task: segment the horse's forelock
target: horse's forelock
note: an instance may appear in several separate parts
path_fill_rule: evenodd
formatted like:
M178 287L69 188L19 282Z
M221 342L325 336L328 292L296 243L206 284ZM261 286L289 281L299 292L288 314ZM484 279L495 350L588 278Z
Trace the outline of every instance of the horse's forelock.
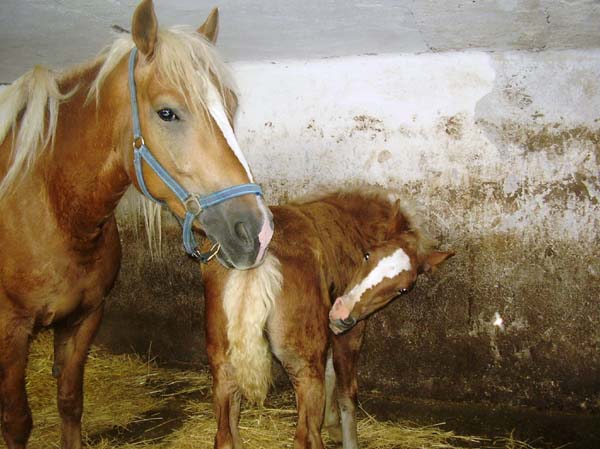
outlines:
M153 54L149 61L154 71L159 74L161 79L182 93L191 111L195 113L207 113L207 97L208 85L212 84L220 94L225 109L230 112L227 105L233 103L229 97L234 94L235 86L230 72L213 45L197 32L188 27L178 26L159 30L157 44ZM95 98L98 103L102 85L110 74L134 46L131 36L121 36L111 46L101 52L100 56L104 61L88 93L88 100Z
M235 87L229 70L219 56L214 46L201 35L185 27L176 27L171 29L159 32L158 44L153 57L153 63L163 79L182 92L185 96L189 108L196 113L207 111L208 91L211 85L216 88L226 109L228 102L227 97Z

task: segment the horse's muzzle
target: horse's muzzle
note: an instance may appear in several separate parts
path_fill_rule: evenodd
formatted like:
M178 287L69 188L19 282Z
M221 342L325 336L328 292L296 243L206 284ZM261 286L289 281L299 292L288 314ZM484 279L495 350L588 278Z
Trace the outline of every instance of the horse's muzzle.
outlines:
M249 269L260 265L264 259L274 230L272 214L266 206L262 197L247 196L233 199L202 211L199 218L202 228L212 241L220 244L220 249L216 256L220 263L228 268L241 269Z

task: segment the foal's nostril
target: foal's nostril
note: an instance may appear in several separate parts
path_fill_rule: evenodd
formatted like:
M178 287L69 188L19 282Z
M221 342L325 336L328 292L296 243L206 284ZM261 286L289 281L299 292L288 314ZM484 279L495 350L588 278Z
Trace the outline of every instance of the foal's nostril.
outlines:
M253 243L253 240L251 235L246 224L246 223L239 221L241 222L237 222L234 226L235 233L238 238L244 243L249 244Z

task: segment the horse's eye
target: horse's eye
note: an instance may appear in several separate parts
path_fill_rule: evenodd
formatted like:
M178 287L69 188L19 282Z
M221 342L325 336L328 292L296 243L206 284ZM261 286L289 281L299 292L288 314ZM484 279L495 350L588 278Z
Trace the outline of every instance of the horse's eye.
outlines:
M367 261L368 261L370 257L370 253L369 252L365 252L364 255L364 260Z
M397 291L397 294L401 295L402 294L406 293L410 290L407 288L402 288Z
M158 111L157 112L158 116L164 121L170 122L172 121L179 120L179 118L171 109L167 108L164 108Z

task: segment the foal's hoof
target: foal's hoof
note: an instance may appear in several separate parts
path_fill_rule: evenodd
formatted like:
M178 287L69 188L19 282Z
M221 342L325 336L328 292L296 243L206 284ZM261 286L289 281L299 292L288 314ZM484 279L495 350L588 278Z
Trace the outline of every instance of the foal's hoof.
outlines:
M54 364L52 368L52 376L57 379L58 379L59 375L60 377L61 371L61 367L56 364Z
M341 427L342 426L339 425L335 426L326 426L325 429L327 431L330 440L336 443L341 443L343 439L342 436L342 432Z

